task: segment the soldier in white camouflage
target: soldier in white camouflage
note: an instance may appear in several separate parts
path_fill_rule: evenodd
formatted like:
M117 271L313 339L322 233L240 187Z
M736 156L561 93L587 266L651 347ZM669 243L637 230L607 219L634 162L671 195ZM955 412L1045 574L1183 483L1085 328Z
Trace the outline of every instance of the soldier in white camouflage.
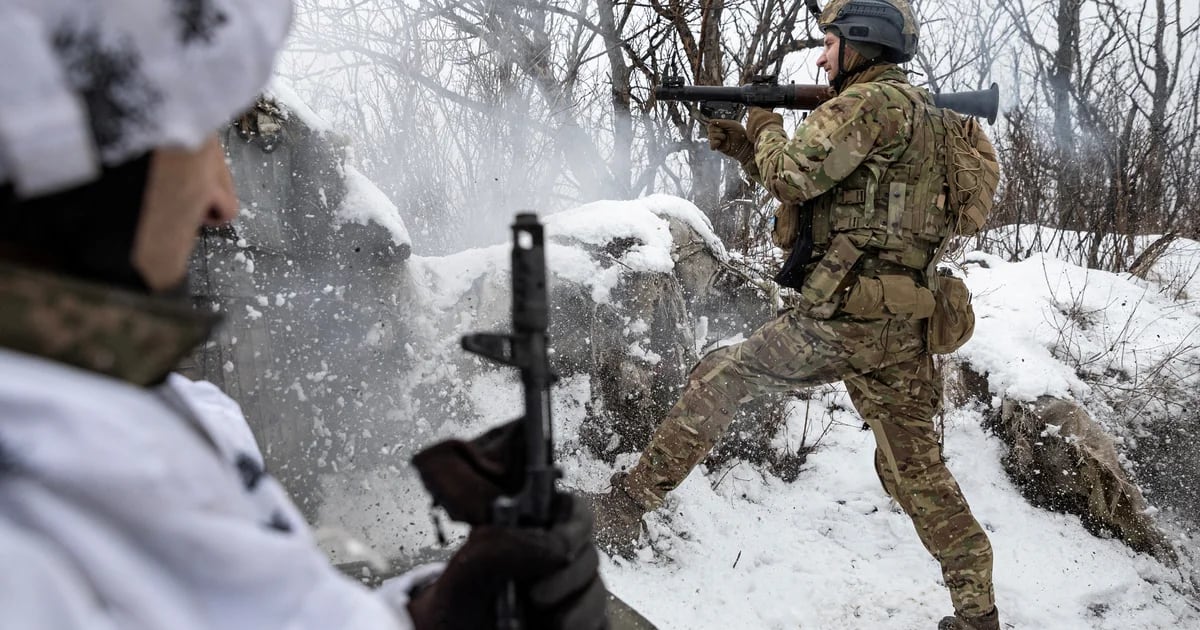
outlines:
M567 495L554 495L546 527L505 527L491 521L496 494L513 494L526 444L512 424L472 441L445 441L418 453L420 475L452 518L471 521L467 540L446 562L421 566L371 591L334 566L286 491L265 468L263 454L237 404L210 383L193 382L172 371L179 360L203 342L218 317L192 308L187 291L188 260L201 227L221 228L238 217L238 198L217 131L253 101L268 80L291 23L292 0L0 0L0 242L0 628L38 629L205 630L232 628L308 630L432 630L515 627L500 620L497 601L508 595L518 602L520 627L541 630L598 630L609 627L589 512Z
M933 420L942 402L942 381L929 348L927 320L933 312L938 280L936 265L957 221L947 206L946 130L928 92L911 85L899 65L916 54L918 25L906 0L832 0L819 17L825 48L816 65L827 71L836 96L812 112L789 140L778 113L751 107L745 127L735 121L713 120L709 126L710 145L736 159L783 204L774 241L792 253L777 281L799 290L801 305L760 328L745 341L707 354L691 372L683 393L632 470L614 477L611 492L595 498L600 541L616 551L628 550L640 534L642 514L655 509L707 454L730 424L739 405L764 395L844 380L853 403L876 436L875 468L886 492L910 515L922 543L940 564L956 613L940 621L938 630L998 630L999 622L994 600L991 545L944 462Z

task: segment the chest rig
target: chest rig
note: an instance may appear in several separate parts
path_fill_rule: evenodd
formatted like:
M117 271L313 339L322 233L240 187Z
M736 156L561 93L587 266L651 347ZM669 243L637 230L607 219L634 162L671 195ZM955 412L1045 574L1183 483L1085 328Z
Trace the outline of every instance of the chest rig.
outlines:
M864 272L895 270L926 271L937 251L952 229L945 194L947 172L943 148L946 132L942 117L927 96L913 87L877 81L873 88L884 91L889 102L912 109L909 143L899 159L886 165L866 161L836 187L810 202L814 251L819 255L826 251L833 237L846 232L864 252L861 264Z

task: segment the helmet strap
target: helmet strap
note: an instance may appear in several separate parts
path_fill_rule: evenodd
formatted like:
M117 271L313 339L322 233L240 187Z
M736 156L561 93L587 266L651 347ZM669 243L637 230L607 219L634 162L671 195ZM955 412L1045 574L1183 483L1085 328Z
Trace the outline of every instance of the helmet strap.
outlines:
M846 41L844 37L839 37L838 42L839 48L836 73L834 77L831 81L831 85L836 93L840 93L847 78L847 75L843 59L846 51Z
M856 56L862 58L863 62L859 64L853 70L847 69L844 59L847 49L846 38L839 38L838 69L834 78L831 82L831 86L836 93L840 93L852 76L857 76L875 66L888 63L882 54L869 59L864 57L855 50Z

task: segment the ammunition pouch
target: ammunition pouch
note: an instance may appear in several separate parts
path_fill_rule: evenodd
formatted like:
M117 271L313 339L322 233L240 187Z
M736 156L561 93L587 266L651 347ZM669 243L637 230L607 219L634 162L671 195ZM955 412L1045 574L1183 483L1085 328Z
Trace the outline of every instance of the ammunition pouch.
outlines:
M784 202L779 204L774 213L772 225L771 237L774 245L779 248L785 250L791 249L795 245L800 229L800 208L798 204Z
M970 293L964 281L952 276L939 273L936 282L937 290L933 293L934 301L934 309L927 326L927 349L934 354L945 354L953 352L965 344L973 334L975 320Z
M848 292L840 310L850 316L862 319L895 319L904 320L929 318L935 312L935 300L933 292L917 283L913 278L907 275L882 275L875 278L860 276Z

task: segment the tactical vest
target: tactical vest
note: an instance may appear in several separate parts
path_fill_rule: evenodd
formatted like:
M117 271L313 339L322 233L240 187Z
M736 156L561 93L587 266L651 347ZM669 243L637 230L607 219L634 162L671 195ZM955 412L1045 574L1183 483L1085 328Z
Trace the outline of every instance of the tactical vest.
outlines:
M912 104L911 141L900 159L884 168L864 163L833 189L811 201L813 244L818 259L826 250L834 235L849 232L858 246L864 250L863 267L868 271L872 266L883 268L895 266L925 272L943 242L952 230L945 194L947 171L942 148L945 142L946 132L942 117L926 93L910 86L876 81L871 89L884 90L891 102Z

